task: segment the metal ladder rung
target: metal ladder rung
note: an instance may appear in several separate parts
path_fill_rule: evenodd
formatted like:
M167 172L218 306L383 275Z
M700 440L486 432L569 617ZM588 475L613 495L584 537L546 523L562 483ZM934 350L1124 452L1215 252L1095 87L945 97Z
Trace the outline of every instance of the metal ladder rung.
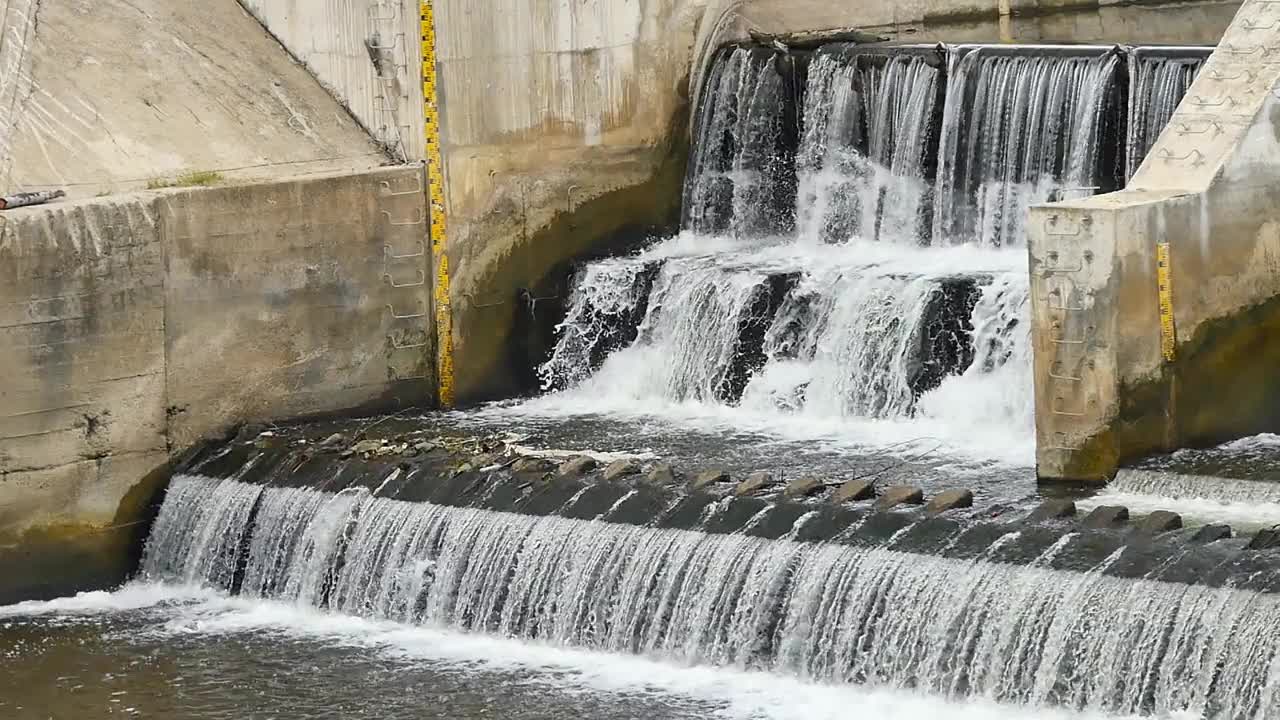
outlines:
M417 252L405 254L393 254L390 244L384 244L384 255L386 260L393 260L419 258L426 256L425 244L421 241L416 241L420 248Z
M384 273L383 278L391 287L398 288L422 286L426 284L426 277L423 271L420 269L416 271L418 279L417 282L397 283L390 273Z
M395 319L412 319L424 317L427 315L425 303L421 300L418 300L418 304L422 311L418 313L404 314L398 314L391 303L387 303L386 306L391 315Z
M396 226L414 226L424 224L426 219L424 211L420 208L418 208L418 215L416 220L398 222L392 219L391 211L381 210L382 215L386 216L386 220L389 225Z

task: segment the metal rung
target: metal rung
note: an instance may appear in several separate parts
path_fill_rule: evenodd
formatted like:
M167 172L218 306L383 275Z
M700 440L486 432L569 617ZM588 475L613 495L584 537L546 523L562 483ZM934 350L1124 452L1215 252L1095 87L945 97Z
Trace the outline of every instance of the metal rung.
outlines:
M420 269L416 271L418 278L418 282L398 283L395 281L390 273L386 273L382 276L393 288L414 287L425 285L426 281L425 273Z
M400 222L394 221L390 212L385 210L381 211L382 215L386 216L388 224L394 226L410 226L423 225L426 219L425 212L420 208L418 208L418 215L416 220Z
M391 303L387 303L386 306L391 315L395 319L412 319L424 317L427 315L425 303L421 300L418 300L418 304L422 311L422 312L410 314L398 314Z
M419 343L399 344L394 338L390 338L393 348L398 350L403 349L411 349L424 347L428 344L427 340Z
M1085 344L1086 340L1069 340L1057 338L1051 338L1051 342L1056 344L1071 345L1081 345Z
M1256 74L1252 71L1247 70L1243 71L1239 74L1233 75L1224 75L1216 70L1211 70L1207 75L1212 79L1219 81L1225 81L1236 80L1244 77L1246 82L1251 82L1256 78Z
M384 254L386 260L409 259L423 257L426 255L425 244L421 241L416 241L420 248L418 252L406 254L393 254L390 244L384 244Z
M1059 411L1058 406L1063 400L1062 398L1055 398L1054 401L1055 405L1051 410L1052 414L1073 417L1081 417L1085 416L1085 412L1071 412L1060 410Z
M1204 163L1204 154L1198 150L1193 149L1185 155L1180 156L1174 155L1168 148L1163 148L1158 152L1158 156L1166 162L1179 161L1191 159L1193 167Z
M1054 379L1069 381L1074 382L1079 382L1083 378L1074 376L1055 374L1052 370L1049 372L1049 376Z
M421 379L428 379L428 375L424 374L401 376L397 374L394 378L394 381L416 380Z
M1193 105L1204 107L1220 107L1226 105L1234 107L1237 103L1230 95L1208 100L1198 95L1191 98L1188 102Z
M1176 131L1178 135L1182 135L1205 134L1211 132L1215 136L1222 134L1224 132L1220 123L1215 120L1210 120L1205 128L1200 130L1193 130L1190 125L1184 122L1178 122L1179 127Z
M403 39L403 33L397 33L394 37L394 39L392 43L388 45L379 45L372 43L367 44L369 48L380 51L392 50L398 46Z

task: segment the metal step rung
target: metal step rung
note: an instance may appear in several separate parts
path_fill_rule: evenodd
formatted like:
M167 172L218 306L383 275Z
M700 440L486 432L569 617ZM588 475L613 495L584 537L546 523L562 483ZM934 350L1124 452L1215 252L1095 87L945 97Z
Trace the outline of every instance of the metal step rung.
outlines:
M390 273L384 273L383 278L390 286L395 288L414 287L422 286L426 284L426 277L424 272L420 269L416 271L418 279L417 282L397 283Z
M390 211L382 210L381 214L387 217L387 224L394 226L413 226L425 224L425 212L420 208L418 208L417 220L398 222L392 219Z
M425 244L421 241L416 241L420 248L417 252L405 254L393 254L390 244L384 244L384 256L386 260L393 260L419 258L426 256Z
M379 51L387 51L392 50L399 46L399 45L403 39L403 33L397 33L394 37L394 39L392 43L388 45L378 45L370 42L367 46L371 49Z
M393 338L390 338L393 348L397 350L406 349L411 349L424 347L428 345L427 341L417 343L401 344Z
M383 195L390 197L400 197L404 195L421 195L424 190L422 186L422 176L413 176L413 181L417 186L412 190L396 191L392 191L392 183L385 181L378 183L383 189Z
M417 304L422 311L423 312L407 314L398 314L391 303L387 303L386 306L391 315L395 319L412 319L424 317L427 315L425 303L420 299Z

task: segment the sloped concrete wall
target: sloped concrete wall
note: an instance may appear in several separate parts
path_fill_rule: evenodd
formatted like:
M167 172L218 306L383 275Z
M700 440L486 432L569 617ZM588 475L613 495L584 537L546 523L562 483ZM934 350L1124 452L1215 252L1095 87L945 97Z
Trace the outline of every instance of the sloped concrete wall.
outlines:
M270 420L337 411L427 404L433 396L430 315L412 311L427 306L430 297L421 247L422 170L416 166L226 188L157 192L9 211L0 217L0 409L0 602L103 586L119 580L129 565L127 551L171 453L244 420Z
M245 7L353 114L375 139L401 160L423 160L423 128L419 2L410 0L240 0Z
M1259 432L1280 430L1280 307L1280 226L1274 214L1280 197L1280 6L1251 0L1241 7L1233 23L1126 191L1032 210L1030 242L1039 475L1049 479L1107 481L1122 462L1159 450L1212 443ZM1172 321L1161 325L1161 284Z
M65 188L73 198L143 188L152 181L195 171L218 171L230 179L258 179L376 167L387 157L350 115L234 0L5 0L0 11L0 192L47 187Z

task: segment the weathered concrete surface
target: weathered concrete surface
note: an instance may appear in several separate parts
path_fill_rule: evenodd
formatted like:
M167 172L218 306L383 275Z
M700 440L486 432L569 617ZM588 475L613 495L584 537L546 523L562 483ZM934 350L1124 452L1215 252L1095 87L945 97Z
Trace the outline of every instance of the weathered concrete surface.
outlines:
M415 0L332 0L322 3L299 0L240 0L243 5L354 115L376 140L402 160L419 160L424 158L419 3Z
M861 27L905 40L1215 43L1239 3L1187 1L1152 6L1091 0L915 0L905 3L836 3L825 0L585 0L569 2L438 0L436 8L443 141L447 179L448 238L457 396L461 402L504 396L528 387L531 378L521 376L523 333L519 319L539 316L516 300L521 288L549 298L564 291L560 276L570 260L676 225L690 109L711 54L721 43L748 38L751 32L781 34Z
M1273 211L1280 201L1280 50L1280 7L1253 0L1246 3L1126 192L1032 209L1030 242L1039 475L1043 478L1106 481L1121 463L1152 451L1210 443L1280 428L1280 385L1275 379L1280 356L1280 228ZM1168 244L1173 332L1169 346L1162 346L1157 257L1159 244Z
M145 187L149 181L195 171L218 171L232 179L277 177L375 167L386 157L345 110L233 0L178 2L170 0L8 0L0 15L0 191L64 186L72 197Z
M129 567L126 551L171 453L242 420L267 420L356 408L421 404L433 397L429 315L396 319L429 303L424 257L388 258L421 252L421 226L392 224L422 217L421 169L415 167L224 188L153 192L22 209L0 215L0 405L0 602L111 584ZM386 274L405 287L391 287Z

